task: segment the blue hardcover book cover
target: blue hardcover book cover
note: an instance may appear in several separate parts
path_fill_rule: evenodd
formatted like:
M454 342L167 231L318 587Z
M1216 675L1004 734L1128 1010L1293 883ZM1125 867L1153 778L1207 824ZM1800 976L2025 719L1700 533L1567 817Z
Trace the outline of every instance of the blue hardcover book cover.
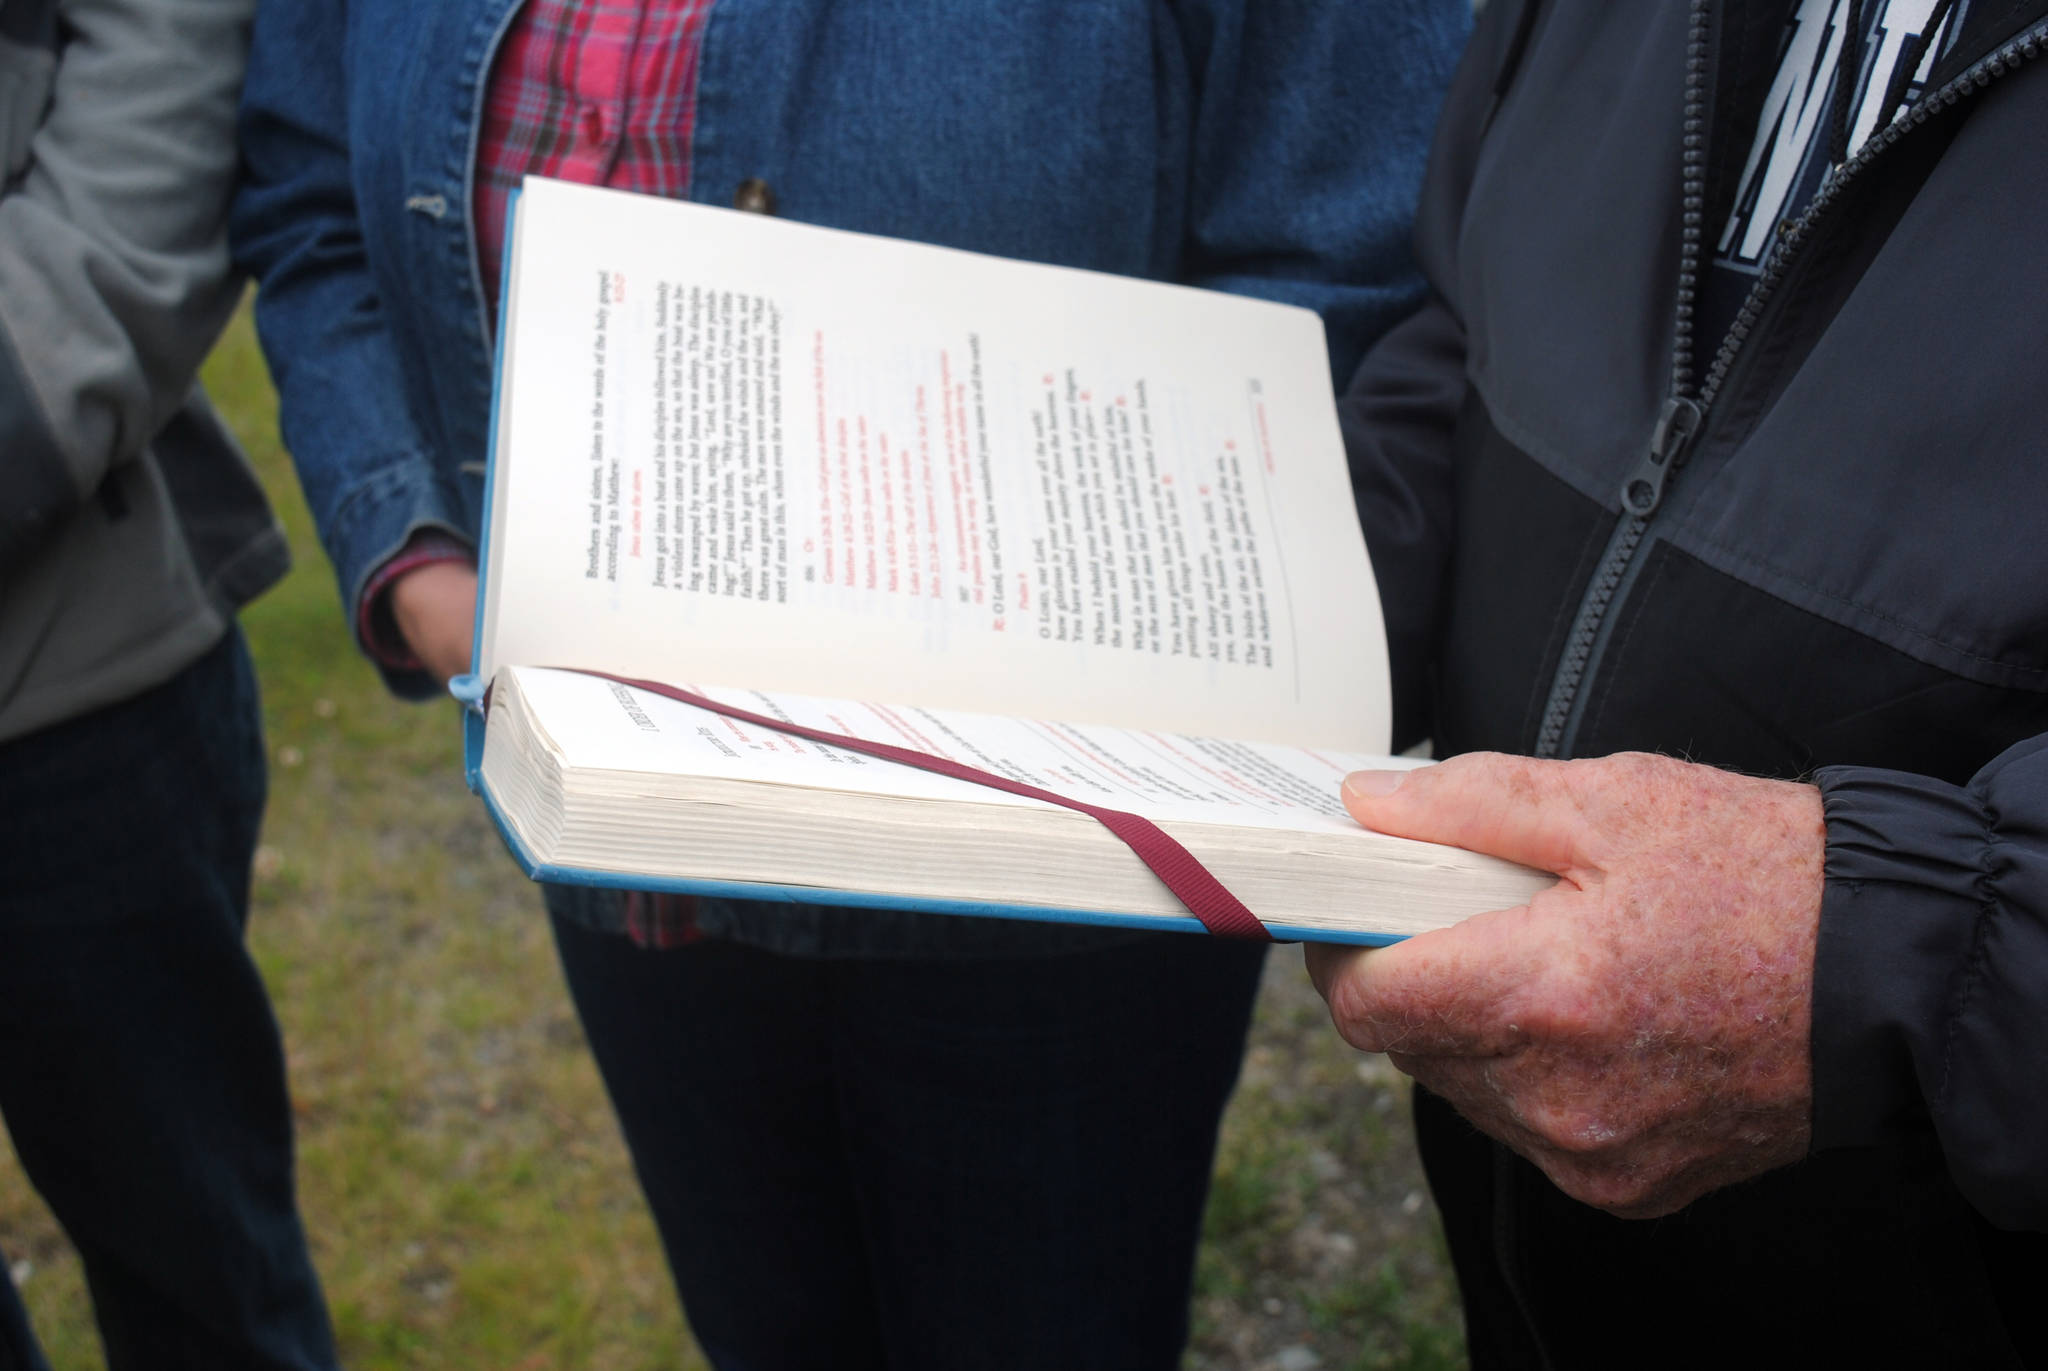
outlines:
M472 674L451 681L450 692L463 706L465 768L470 787L483 800L507 849L530 878L542 882L768 901L904 909L929 913L1205 933L1205 926L1193 916L1165 917L1007 903L920 899L890 894L818 887L710 880L679 880L540 863L508 822L499 803L482 776L482 755L485 738L485 684ZM1268 922L1266 928L1280 941L1315 941L1377 946L1399 941L1402 935L1301 928Z

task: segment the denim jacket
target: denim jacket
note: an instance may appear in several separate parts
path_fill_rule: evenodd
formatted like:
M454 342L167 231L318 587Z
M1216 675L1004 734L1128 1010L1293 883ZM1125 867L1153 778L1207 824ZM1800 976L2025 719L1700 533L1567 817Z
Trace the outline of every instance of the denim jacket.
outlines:
M1339 381L1374 338L1421 299L1407 238L1432 124L1470 20L1467 0L717 0L703 37L690 156L690 199L728 204L743 180L767 181L785 217L980 251L1250 293L1310 306L1324 314ZM338 577L351 624L367 578L419 528L441 528L472 541L478 528L491 387L491 336L470 219L474 162L489 64L518 0L266 0L257 17L241 127L247 178L231 220L235 253L260 283L256 317L280 396L282 431ZM400 694L430 694L425 676L390 674Z

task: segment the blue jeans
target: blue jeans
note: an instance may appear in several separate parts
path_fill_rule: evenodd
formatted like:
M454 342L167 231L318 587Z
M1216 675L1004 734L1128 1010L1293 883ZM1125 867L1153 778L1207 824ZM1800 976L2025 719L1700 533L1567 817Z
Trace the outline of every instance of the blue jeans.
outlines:
M329 1324L294 1202L292 1139L281 1039L262 984L243 944L250 866L267 785L256 686L241 634L236 631L162 687L0 746L0 1106L20 1160L81 1253L110 1370L226 1367L323 1371L336 1365ZM0 1369L42 1371L45 1365L0 1263Z
M943 960L805 960L720 941L656 952L558 915L554 923L561 960L653 1212L694 1334L719 1371L830 1367L837 1371L1172 1371L1185 1341L1190 1281L1220 1114L1235 1082L1264 949L1175 933L1055 956Z

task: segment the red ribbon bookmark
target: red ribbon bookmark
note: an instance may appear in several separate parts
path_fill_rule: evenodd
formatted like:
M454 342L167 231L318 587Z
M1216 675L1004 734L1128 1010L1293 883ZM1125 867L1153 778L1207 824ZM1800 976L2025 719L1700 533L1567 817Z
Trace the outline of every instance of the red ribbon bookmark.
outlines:
M1263 923L1175 839L1141 816L1080 801L922 751L818 730L724 704L703 695L661 683L592 670L582 672L775 731L1069 808L1094 818L1125 843L1155 873L1210 933L1221 937L1270 942L1273 938Z

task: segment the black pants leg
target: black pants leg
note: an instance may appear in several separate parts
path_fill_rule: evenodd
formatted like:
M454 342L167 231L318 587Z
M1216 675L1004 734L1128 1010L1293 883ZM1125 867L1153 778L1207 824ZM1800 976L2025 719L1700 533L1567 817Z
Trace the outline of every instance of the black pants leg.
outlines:
M940 961L797 959L718 942L655 952L557 918L558 949L657 1221L694 1333L721 1371L810 1366L901 1371L1172 1371L1186 1337L1188 1294L1219 1116L1235 1081L1263 951L1189 935L1157 935L1120 946L1059 956Z
M264 765L254 678L239 634L234 634L171 681L132 700L0 746L0 973L0 1107L25 1169L81 1252L111 1370L236 1367L314 1371L335 1366L330 1329L294 1202L291 1124L280 1038L263 986L243 944L250 862L264 797Z

